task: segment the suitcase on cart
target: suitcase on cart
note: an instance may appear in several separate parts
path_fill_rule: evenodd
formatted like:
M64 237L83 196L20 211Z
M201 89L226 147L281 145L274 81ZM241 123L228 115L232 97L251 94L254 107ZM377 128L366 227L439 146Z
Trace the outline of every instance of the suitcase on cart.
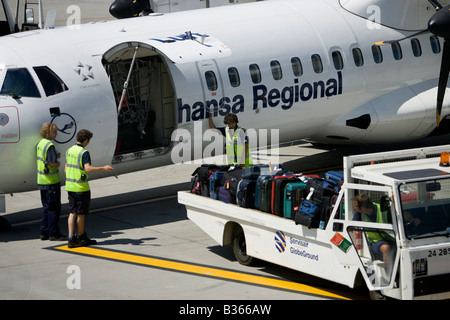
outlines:
M229 166L225 165L220 166L213 164L203 164L195 170L192 174L193 178L191 179L193 187L192 189L193 193L199 194L203 196L210 197L210 186L209 179L213 171L223 171L228 170ZM195 193L194 191L195 188Z
M255 180L261 175L266 175L270 174L270 166L267 164L257 164L247 167L245 167L242 172L242 178L244 179L248 179Z
M241 207L248 208L254 208L255 197L256 181L257 180L249 179L242 179L239 183L237 191L236 200L237 204Z
M325 175L324 188L328 188L333 189L335 193L339 193L344 181L343 171L329 171L325 173Z
M240 168L235 168L237 169L230 170L224 173L223 177L222 178L221 185L225 186L230 191L232 196L236 198L237 188L239 183L242 178L242 169Z
M322 209L321 202L317 202L314 200L308 200L304 199L300 205L299 210L295 215L294 220L297 225L299 224L308 227L309 229L314 228L318 228L320 224Z
M231 195L231 193L225 186L221 186L219 187L218 196L218 200L228 203L234 204L235 202L236 197Z
M258 178L256 182L255 197L255 208L260 210L264 212L270 212L271 202L271 191L273 175L263 175Z
M221 183L223 176L226 173L223 171L215 171L213 172L212 172L210 177L209 178L209 189L210 197L213 199L218 199L218 192L219 188L221 185Z
M300 180L294 175L290 175L286 176L280 176L274 177L272 181L271 200L271 213L280 216L284 216L284 190L286 185L291 182L295 182Z
M284 193L284 202L283 215L285 218L292 219L295 217L295 214L298 210L301 202L305 199L307 195L306 188L306 183L302 182L290 182L285 186Z

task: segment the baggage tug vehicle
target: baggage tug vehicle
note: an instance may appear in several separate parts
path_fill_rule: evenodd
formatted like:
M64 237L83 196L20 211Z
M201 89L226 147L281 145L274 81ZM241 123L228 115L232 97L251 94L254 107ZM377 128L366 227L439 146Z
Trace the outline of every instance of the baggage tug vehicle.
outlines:
M186 207L188 217L218 243L223 246L231 244L235 255L240 264L249 265L256 258L306 273L354 288L365 283L372 298L389 297L406 300L417 299L450 299L450 289L448 285L450 278L450 167L448 155L450 145L343 157L343 183L326 224L316 228L298 224L292 219L227 203L186 191L178 192L178 202ZM352 199L363 192L374 202L378 203L387 216L387 223L354 220L355 210ZM389 259L377 255L371 247L370 239L377 236L390 240Z

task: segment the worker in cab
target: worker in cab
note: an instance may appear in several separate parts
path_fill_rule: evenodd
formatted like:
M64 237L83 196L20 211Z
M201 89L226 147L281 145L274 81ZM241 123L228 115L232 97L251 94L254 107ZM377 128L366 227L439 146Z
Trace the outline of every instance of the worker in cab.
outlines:
M376 223L391 223L388 218L388 208L384 208L381 204L373 202L366 193L360 193L353 198L353 204L356 211L353 218L354 221L362 221ZM374 256L375 260L383 260L385 263L387 268L391 268L393 264L393 259L395 252L395 239L389 236L386 232L373 230L375 231L366 231L367 239L369 243L370 249Z

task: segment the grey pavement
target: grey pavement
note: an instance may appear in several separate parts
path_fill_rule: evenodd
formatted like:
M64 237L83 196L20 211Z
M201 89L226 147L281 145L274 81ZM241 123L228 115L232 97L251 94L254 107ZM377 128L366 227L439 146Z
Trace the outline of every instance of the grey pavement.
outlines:
M4 215L13 226L13 231L0 234L0 299L149 299L178 300L191 299L195 300L214 299L220 300L239 299L273 300L282 299L329 299L321 296L287 291L237 282L199 276L183 272L177 272L130 263L119 262L53 249L66 243L39 240L40 210L40 199L37 190L7 197L7 211ZM327 287L340 292L342 288L309 276L266 263L253 267L246 267L238 264L229 248L220 247L186 217L184 206L177 204L176 195L177 190L186 190L189 186L191 174L199 164L174 165L133 173L91 181L92 197L91 212L87 218L86 229L90 236L98 241L96 248L167 260L173 260L277 278L305 282L312 286ZM71 267L80 270L81 288L70 289ZM63 188L63 211L60 223L62 231L67 233L67 198ZM297 158L300 146L284 148L287 158L290 153Z

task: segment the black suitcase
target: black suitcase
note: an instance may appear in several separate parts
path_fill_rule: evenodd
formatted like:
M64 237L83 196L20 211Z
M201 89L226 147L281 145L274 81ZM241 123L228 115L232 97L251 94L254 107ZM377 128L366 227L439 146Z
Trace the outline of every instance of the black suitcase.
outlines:
M258 178L256 182L255 199L255 208L260 210L264 212L270 212L271 208L271 197L272 183L273 175L263 175Z
M229 166L225 165L220 166L213 164L203 164L195 170L192 174L193 177L192 184L194 184L195 177L199 178L195 182L196 186L195 190L199 192L192 192L203 196L210 197L210 192L209 177L213 171L224 171L228 170Z
M308 227L308 229L318 228L320 223L320 222L316 217L307 215L299 212L298 211L295 215L294 220L296 225L300 224L301 225Z
M255 196L256 182L255 180L247 179L243 179L239 182L236 199L237 204L241 207L248 208L254 208Z
M307 181L306 190L308 194L311 192L311 188L315 190L314 191L311 200L315 201L320 202L323 196L331 196L335 194L335 192L334 188L330 188L325 182L325 179L321 178L312 178Z
M242 169L240 168L235 168L235 169L225 172L222 179L221 185L225 186L230 192L233 197L236 197L237 189L239 183L242 178Z

